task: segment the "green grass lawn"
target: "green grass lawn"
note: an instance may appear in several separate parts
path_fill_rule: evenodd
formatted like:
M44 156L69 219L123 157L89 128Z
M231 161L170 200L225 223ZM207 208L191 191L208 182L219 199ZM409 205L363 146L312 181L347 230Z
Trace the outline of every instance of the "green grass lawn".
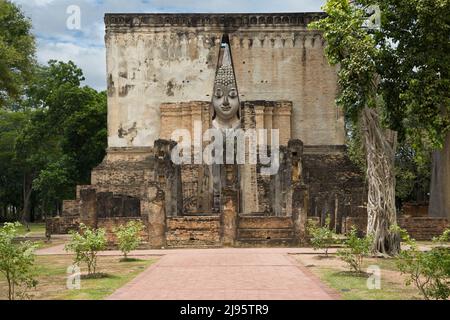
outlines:
M45 235L45 230L46 226L45 223L29 223L30 231L27 230L26 226L23 225L18 228L18 230L19 234L23 236L30 235Z
M81 289L68 290L66 285L67 279L67 269L72 263L72 257L67 255L62 256L40 256L36 257L36 272L39 283L35 290L30 291L33 300L98 300L103 299L131 280L157 260L155 257L146 257L141 260L135 260L127 262L119 262L121 257L99 257L98 266L98 272L105 274L105 277L96 279L81 279ZM0 276L0 299L7 299L7 284L4 277ZM81 272L85 271L82 265Z
M325 258L319 259L317 255L298 255L297 259L309 269L326 284L340 293L341 297L345 300L413 300L422 299L417 289L413 286L406 286L404 278L398 271L396 264L395 259L375 258L366 259L364 263L363 270L367 270L367 267L374 265L380 267L381 277L381 289L369 289L367 284L368 280L368 274L359 275L351 272L349 270L341 260L334 256L328 259Z
M367 276L356 275L345 271L337 271L336 269L328 268L319 268L316 272L323 281L331 287L339 291L344 300L412 300L421 299L417 291L412 287L406 287L404 283L400 283L392 279L381 278L381 289L376 289L370 290L367 286Z

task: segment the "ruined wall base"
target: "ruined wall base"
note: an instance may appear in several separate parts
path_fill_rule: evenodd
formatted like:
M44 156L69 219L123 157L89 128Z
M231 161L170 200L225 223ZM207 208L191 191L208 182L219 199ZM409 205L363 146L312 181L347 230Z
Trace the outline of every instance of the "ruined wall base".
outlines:
M413 239L421 241L428 241L433 239L431 238L441 235L450 225L449 220L445 218L423 217L399 217L397 220L399 226L407 231ZM362 234L366 234L367 224L367 217L347 217L344 221L344 232L349 232L353 226Z

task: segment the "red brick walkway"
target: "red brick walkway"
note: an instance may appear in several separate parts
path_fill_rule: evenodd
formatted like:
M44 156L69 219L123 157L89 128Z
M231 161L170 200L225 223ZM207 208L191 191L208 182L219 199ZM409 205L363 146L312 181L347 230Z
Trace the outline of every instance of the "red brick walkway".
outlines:
M321 300L338 299L339 295L324 285L304 267L299 265L294 258L288 256L289 249L229 249L189 250L165 250L165 255L156 263L142 273L132 281L112 294L108 299L115 300L121 299L138 300L162 300L169 299L180 300L184 299L201 300L262 300L266 299L281 300Z

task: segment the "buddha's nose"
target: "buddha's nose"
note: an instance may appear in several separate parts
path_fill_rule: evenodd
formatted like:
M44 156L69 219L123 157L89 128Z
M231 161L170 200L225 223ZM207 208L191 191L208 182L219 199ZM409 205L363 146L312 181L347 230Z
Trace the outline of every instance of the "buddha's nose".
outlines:
M223 105L225 106L229 106L229 101L227 96L224 97Z

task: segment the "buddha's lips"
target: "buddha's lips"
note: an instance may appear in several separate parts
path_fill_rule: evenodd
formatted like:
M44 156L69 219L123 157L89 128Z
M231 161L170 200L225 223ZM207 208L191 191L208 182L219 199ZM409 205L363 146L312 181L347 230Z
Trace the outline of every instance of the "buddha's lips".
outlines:
M231 110L231 106L223 106L220 108L224 111L230 111Z

